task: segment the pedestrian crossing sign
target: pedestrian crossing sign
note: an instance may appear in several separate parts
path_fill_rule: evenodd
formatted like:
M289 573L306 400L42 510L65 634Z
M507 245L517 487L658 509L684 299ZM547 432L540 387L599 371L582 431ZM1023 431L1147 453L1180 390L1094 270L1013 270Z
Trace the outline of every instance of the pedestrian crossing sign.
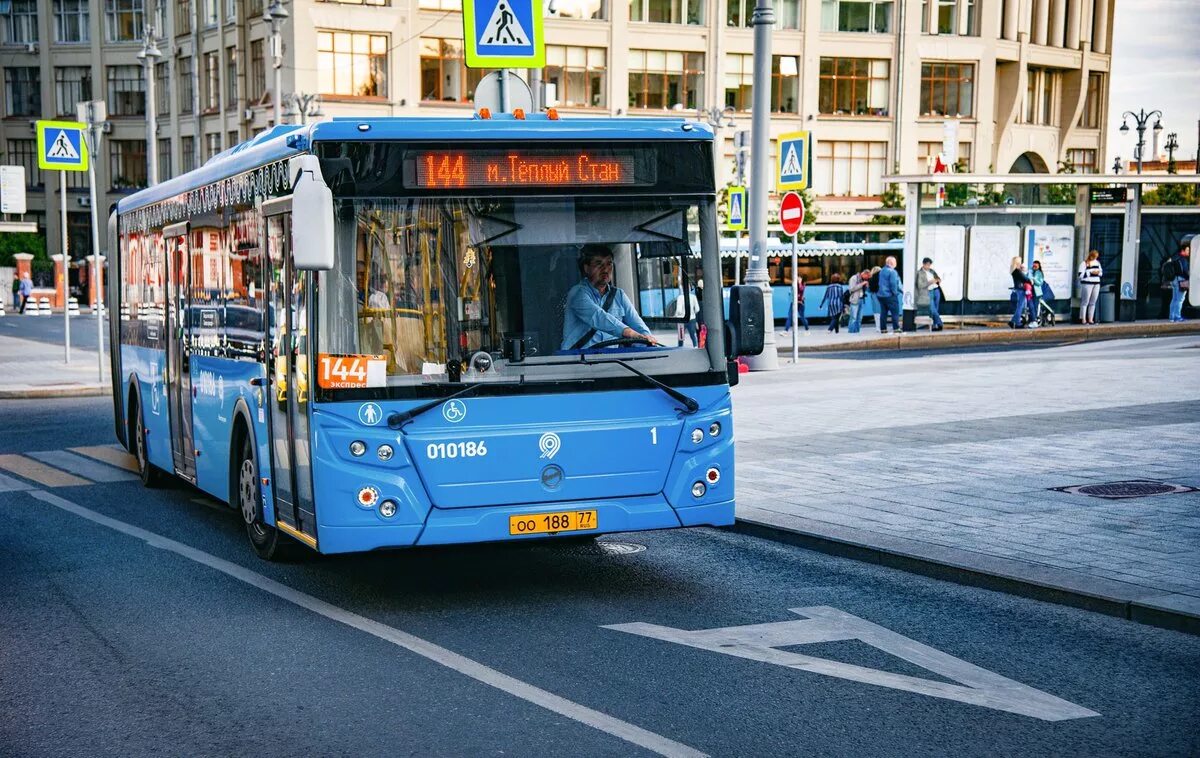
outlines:
M88 152L83 136L86 125L78 122L52 121L36 121L39 169L48 170L86 171L88 167Z
M797 131L781 134L778 139L777 179L776 188L777 192L792 191L800 191L808 189L811 170L811 133L807 131Z
M739 231L746 229L746 188L742 186L731 186L728 193L727 226L728 231Z
M542 0L464 0L463 15L466 65L470 68L542 68L545 64Z

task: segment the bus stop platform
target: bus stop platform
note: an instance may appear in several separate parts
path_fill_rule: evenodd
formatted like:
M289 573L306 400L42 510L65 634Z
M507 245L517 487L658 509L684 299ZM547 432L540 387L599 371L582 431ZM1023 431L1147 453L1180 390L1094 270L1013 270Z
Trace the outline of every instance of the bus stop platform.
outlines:
M1165 320L1105 323L1096 325L1066 324L1040 328L1009 329L1007 320L955 322L946 319L944 331L930 333L928 325L921 325L916 331L881 335L873 324L864 324L859 334L851 334L843 327L839 333L828 332L824 324L814 322L807 332L802 330L797 333L799 353L869 350L950 350L996 345L1015 345L1037 343L1087 342L1120 339L1200 334L1200 318L1176 324ZM792 334L776 331L776 344L781 358L790 356L792 351Z

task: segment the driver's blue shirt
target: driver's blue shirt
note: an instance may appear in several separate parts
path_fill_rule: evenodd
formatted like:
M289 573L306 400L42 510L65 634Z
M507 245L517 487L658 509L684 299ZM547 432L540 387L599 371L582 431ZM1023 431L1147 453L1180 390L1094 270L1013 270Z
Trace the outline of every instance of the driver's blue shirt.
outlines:
M649 329L634 308L632 303L623 290L617 288L610 308L606 311L602 308L608 291L603 295L586 279L571 287L567 295L564 316L563 339L561 349L568 350L573 349L576 343L593 328L597 330L582 347L588 347L602 341L619 338L626 326L641 334L649 334Z

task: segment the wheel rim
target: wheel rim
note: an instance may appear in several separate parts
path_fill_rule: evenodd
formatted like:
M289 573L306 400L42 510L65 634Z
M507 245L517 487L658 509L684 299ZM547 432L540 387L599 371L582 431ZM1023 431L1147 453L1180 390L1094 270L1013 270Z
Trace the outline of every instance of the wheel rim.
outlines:
M139 411L139 413L136 424L136 429L135 434L136 438L135 443L137 459L140 470L145 471L148 467L148 460L146 455L145 442L145 435L143 422Z
M240 506L243 518L247 525L261 533L263 531L256 510L256 501L255 473L253 461L247 457L242 463L239 474L239 492Z

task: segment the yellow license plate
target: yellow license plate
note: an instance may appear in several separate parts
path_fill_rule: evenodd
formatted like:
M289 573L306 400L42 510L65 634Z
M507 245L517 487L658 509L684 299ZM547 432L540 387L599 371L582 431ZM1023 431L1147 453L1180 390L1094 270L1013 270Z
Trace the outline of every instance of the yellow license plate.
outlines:
M597 529L597 510L592 510L573 511L516 516L510 516L510 535L542 534Z

